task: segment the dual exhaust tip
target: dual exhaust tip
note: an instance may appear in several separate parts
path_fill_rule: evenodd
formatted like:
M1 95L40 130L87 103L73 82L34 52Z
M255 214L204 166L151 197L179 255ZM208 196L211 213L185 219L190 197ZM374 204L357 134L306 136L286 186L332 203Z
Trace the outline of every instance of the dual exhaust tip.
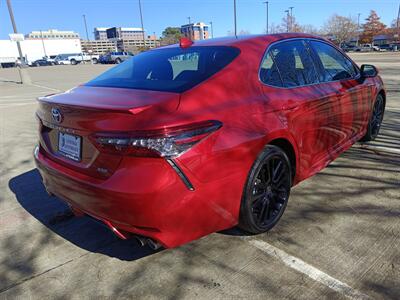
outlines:
M134 238L135 237L141 247L148 245L152 250L157 250L161 248L162 246L160 243L150 238L137 235L133 235ZM111 230L116 236L124 240L129 239L132 235L131 233L126 233L128 232L121 231L114 227L109 221L103 220L103 221Z
M153 240L153 239L135 235L136 240L138 241L139 245L143 247L143 246L147 245L148 246L153 250L157 250L161 248L163 246L158 242Z
M113 226L113 224L109 221L104 219L100 219L92 216L86 213L87 217L88 216L97 221L99 221L107 227L119 238L123 240L127 240L133 236L138 242L141 247L146 246L146 245L153 250L157 250L161 248L162 244L150 238L137 235L132 235L131 233L120 230ZM85 213L82 211L71 206L70 207L71 210L75 216L81 216L85 215Z

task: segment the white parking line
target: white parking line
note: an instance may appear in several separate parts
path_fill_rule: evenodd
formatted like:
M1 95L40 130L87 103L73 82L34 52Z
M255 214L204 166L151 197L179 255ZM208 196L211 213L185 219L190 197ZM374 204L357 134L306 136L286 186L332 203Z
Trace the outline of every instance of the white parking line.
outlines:
M49 87L36 84L32 83L30 84L33 86L35 86L41 88L46 89L57 92L63 92L62 90Z
M264 241L255 239L245 239L253 246L270 255L282 261L286 265L291 268L306 275L312 279L347 297L351 299L371 299L368 295L364 294L344 283L334 278L300 259L289 254Z

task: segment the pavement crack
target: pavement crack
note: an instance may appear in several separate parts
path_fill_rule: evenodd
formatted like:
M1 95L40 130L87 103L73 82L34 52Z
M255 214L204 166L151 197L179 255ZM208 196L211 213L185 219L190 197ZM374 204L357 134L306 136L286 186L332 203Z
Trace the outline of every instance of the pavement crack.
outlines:
M22 279L2 289L0 289L0 294L6 292L6 291L11 289L24 283L33 279L41 276L54 270L64 266L72 262L77 259L79 259L91 253L89 252L88 252L76 257L71 259L54 267L48 269L42 272Z

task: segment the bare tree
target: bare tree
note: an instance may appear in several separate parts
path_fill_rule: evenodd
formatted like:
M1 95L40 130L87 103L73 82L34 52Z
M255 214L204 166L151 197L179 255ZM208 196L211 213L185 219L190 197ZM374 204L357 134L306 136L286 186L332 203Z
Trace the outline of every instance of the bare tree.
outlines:
M321 30L313 25L310 24L300 25L301 32L311 34L317 35L321 34Z
M287 14L283 19L282 17L282 22L280 26L280 27L281 32L287 32L285 31L292 32L302 32L301 27L297 22L295 17L290 15L291 14Z
M237 35L239 36L244 35L249 35L251 34L250 31L246 30L242 30L244 29L240 30ZM234 34L235 33L231 30L230 29L227 33L227 36L233 36Z
M346 17L335 14L328 19L323 28L325 33L333 35L337 43L340 45L345 42L357 35L358 25L354 18L350 17Z
M274 34L279 33L286 32L286 26L285 29L281 28L283 27L274 23L271 23L269 26L269 34ZM266 33L266 30L263 32Z
M250 35L251 34L250 31L246 30L239 30L241 31L237 34L240 35Z

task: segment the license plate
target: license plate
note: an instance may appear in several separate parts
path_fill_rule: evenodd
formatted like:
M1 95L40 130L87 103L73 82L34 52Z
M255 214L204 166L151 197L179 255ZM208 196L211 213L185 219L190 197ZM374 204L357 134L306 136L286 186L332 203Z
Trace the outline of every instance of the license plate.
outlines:
M79 136L69 134L65 133L59 132L58 146L58 150L60 154L66 157L75 161L80 161L81 159L81 137Z

